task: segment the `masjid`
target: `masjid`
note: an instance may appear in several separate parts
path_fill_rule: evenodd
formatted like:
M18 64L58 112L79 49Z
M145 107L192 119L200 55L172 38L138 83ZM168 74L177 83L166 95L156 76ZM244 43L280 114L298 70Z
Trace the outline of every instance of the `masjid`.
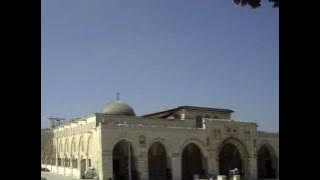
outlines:
M191 106L183 106L140 116L136 116L134 109L124 102L119 100L114 100L106 105L99 113L79 118L45 129L41 129L41 165L51 172L80 179L85 178L84 173L89 169L94 169L99 180L193 180L197 175L209 174L215 177L219 175L228 175L231 170L237 168L242 180L279 179L279 134L258 131L256 122L246 122L234 120L231 116L234 111L227 109Z

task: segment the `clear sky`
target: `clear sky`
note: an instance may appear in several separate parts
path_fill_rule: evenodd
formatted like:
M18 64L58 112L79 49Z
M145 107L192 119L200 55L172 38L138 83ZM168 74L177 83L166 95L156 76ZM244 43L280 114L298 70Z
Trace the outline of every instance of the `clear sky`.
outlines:
M41 92L42 98L41 107L42 127L48 127L47 117L53 115L69 119L97 112L108 102L116 98L116 92L121 92L120 98L132 106L138 115L162 110L182 105L193 105L232 109L234 119L257 122L260 130L279 131L279 10L272 8L272 4L265 2L258 10L235 5L232 0L42 0L42 49Z

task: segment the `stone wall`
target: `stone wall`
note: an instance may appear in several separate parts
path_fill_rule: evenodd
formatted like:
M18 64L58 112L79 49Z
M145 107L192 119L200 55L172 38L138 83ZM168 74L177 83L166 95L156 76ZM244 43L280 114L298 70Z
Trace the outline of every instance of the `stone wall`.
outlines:
M195 120L183 120L176 121L134 117L120 117L104 116L100 119L101 123L101 133L103 157L103 174L104 180L112 176L112 152L115 145L123 139L132 143L135 158L137 157L136 165L140 173L141 179L148 179L148 150L154 142L160 142L165 148L167 154L167 158L172 169L173 177L174 180L181 179L181 158L184 147L190 143L193 143L201 149L203 155L207 160L206 167L208 172L212 174L219 175L218 159L219 151L224 143L233 143L238 147L243 156L246 167L246 174L248 179L256 179L256 165L254 141L256 136L256 124L248 122L239 122L227 120L222 120L204 119L204 128L195 128ZM145 144L140 143L141 136L145 140Z
M91 166L98 170L101 170L99 162L100 162L100 150L99 152L100 144L99 133L97 132L95 116L90 116L90 117L67 123L59 126L53 129L53 148L55 153L54 156L56 160L56 165L58 164L57 162L58 158L65 159L70 159L70 166L72 166L72 159L77 159L77 168L63 167L63 159L62 162L61 167L57 167L57 173L61 173L61 168L64 168L63 174L67 175L71 173L71 169L76 172L79 171L80 173L80 168L81 160L85 160L85 169L87 169L89 165L89 161L91 161ZM80 176L80 174L76 176Z
M279 157L279 133L274 133L268 132L258 131L257 136L257 145L258 149L263 145L267 144L271 146L274 150L277 156Z
M53 153L53 130L50 128L46 129L41 129L41 157L42 163L46 163L48 159L50 159Z
M186 110L184 111L185 115L185 118L188 119L196 119L197 116L205 117L209 118L222 119L231 119L231 113L210 111L193 110Z
M106 180L113 175L112 152L115 145L122 140L129 141L132 145L135 158L135 164L142 180L148 179L148 152L153 143L159 142L164 146L167 157L167 164L172 170L173 180L181 180L181 163L182 153L184 149L188 144L193 143L200 149L202 154L206 160L205 167L209 174L219 175L219 155L220 151L224 145L230 143L236 146L241 155L244 165L246 180L257 180L257 152L264 144L274 150L274 154L279 158L279 135L274 133L257 132L257 126L255 122L247 122L235 121L231 119L217 119L205 118L202 120L203 126L196 128L196 119L190 119L181 120L177 119L167 119L104 115L97 113L96 115L74 121L60 126L53 129L52 146L52 151L55 158L75 158L78 160L78 168L61 167L51 166L52 171L61 174L80 177L80 159L86 159L88 164L88 159L91 159L91 166L97 170L100 178ZM43 144L42 148L48 146Z

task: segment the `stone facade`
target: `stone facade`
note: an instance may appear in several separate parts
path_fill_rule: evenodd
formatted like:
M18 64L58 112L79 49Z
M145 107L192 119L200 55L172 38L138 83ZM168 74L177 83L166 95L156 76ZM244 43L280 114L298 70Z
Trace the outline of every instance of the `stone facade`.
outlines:
M70 176L81 178L85 170L90 166L96 169L100 179L107 180L115 177L116 165L120 160L115 160L115 148L119 142L126 142L129 144L128 149L132 154L128 158L133 158L129 168L132 168L142 180L152 179L150 175L149 165L154 165L149 162L151 158L151 147L156 143L160 144L164 147L165 161L166 168L170 170L171 174L170 179L177 180L186 179L184 174L189 173L184 169L188 167L185 152L192 145L200 150L200 165L206 174L218 175L222 172L221 168L224 161L221 155L227 145L232 145L239 155L242 179L249 180L258 180L258 157L260 148L265 147L269 150L274 159L272 167L276 167L276 171L275 178L278 178L279 142L279 134L262 132L257 131L257 126L255 122L247 122L235 121L231 119L231 111L223 111L215 109L208 109L198 108L194 107L193 109L188 108L172 109L169 114L161 112L143 116L113 115L100 113L74 120L46 131L51 132L52 144L42 142L43 146L47 147L52 150L42 151L42 165L48 167L53 172ZM259 172L268 172L261 169ZM191 158L197 158L196 155Z

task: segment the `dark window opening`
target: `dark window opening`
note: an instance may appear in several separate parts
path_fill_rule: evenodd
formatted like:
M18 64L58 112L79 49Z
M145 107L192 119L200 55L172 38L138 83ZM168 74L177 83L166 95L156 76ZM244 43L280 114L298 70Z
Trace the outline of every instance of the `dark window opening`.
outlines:
M196 119L196 128L203 128L203 121L202 116L197 116Z
M72 168L77 168L78 167L77 164L77 159L73 159L72 162Z
M56 161L54 157L51 162L51 165L56 165Z
M58 158L58 166L61 166L61 158Z

